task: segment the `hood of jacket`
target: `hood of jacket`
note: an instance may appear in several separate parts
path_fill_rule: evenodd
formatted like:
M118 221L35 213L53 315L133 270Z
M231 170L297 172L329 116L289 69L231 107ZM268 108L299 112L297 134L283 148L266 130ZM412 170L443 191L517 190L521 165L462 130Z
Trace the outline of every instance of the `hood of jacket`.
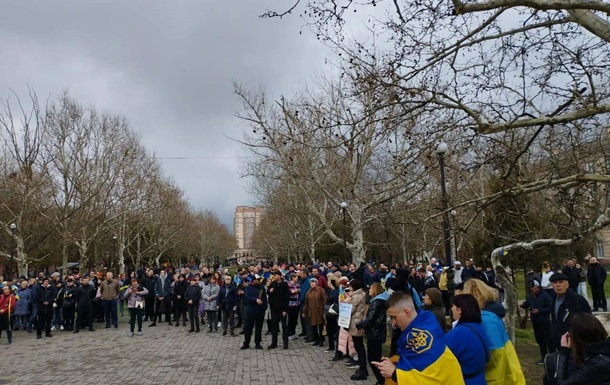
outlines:
M391 294L387 291L384 291L384 292L378 295L371 300L375 300L379 299L385 301L387 301L390 295Z
M493 313L497 315L498 317L503 318L506 314L506 310L502 304L494 301L486 304L484 308L481 310L485 310Z

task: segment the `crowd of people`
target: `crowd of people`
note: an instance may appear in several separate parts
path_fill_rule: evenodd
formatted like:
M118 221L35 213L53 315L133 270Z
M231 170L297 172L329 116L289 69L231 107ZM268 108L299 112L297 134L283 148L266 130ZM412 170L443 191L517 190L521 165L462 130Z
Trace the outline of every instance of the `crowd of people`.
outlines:
M0 331L6 331L8 343L12 343L13 331L36 332L37 338L52 337L52 331L94 331L94 323L102 323L106 329L118 329L118 315L123 316L126 308L129 316L129 336L142 335L144 322L150 322L149 327L159 326L164 322L173 327L190 326L187 333L199 333L207 327L207 332L236 337L243 334L241 349L262 349L262 335L265 324L272 341L266 349L290 349L290 342L299 338L334 355L329 360L355 368L351 380L366 380L371 371L377 384L383 384L387 379L403 384L413 383L466 384L525 384L519 361L502 322L506 312L499 298L500 290L493 269L477 267L472 260L455 262L452 267L443 266L433 258L426 264L337 264L331 263L271 265L262 263L241 268L232 276L227 269L203 267L194 273L188 269L147 268L114 277L112 272L75 273L62 277L57 272L48 277L42 274L30 279L23 277L4 282L0 299ZM554 272L546 265L541 275L530 271L526 282L531 291L522 307L530 310L542 361L547 354L555 352L553 357L571 370L562 372L561 384L581 383L566 381L579 371L563 356L571 345L566 333L570 333L577 315L591 313L588 302L572 286L569 263L562 271ZM589 261L589 281L592 285L605 280L605 272L598 271L594 258ZM589 346L576 341L576 364L582 363ZM599 299L599 290L594 297L595 308L606 309L605 298ZM390 341L390 357L383 357L382 346ZM347 315L348 324L341 324L339 318Z

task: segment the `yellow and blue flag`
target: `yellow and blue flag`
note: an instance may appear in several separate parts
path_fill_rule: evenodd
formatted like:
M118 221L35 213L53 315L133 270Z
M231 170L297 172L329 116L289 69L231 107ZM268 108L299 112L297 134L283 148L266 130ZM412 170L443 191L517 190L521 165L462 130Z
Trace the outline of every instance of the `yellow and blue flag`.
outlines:
M399 359L396 373L399 384L442 385L440 384L464 385L461 368L456 358L445 343L444 334L433 313L426 311L421 311L403 332L397 342Z
M482 325L490 343L490 358L485 367L485 377L488 385L525 385L526 383L514 346L509 338L502 321L496 314L484 310L482 313Z
M339 295L338 297L340 302L343 302L345 300L346 296L345 292L342 286L339 286Z

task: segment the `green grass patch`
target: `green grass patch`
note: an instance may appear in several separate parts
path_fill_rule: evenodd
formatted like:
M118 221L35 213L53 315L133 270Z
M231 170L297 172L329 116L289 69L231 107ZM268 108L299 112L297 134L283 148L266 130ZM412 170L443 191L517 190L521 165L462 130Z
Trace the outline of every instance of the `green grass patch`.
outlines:
M535 342L535 338L534 333L532 329L518 329L518 327L515 331L515 335L516 339L520 341L522 340Z

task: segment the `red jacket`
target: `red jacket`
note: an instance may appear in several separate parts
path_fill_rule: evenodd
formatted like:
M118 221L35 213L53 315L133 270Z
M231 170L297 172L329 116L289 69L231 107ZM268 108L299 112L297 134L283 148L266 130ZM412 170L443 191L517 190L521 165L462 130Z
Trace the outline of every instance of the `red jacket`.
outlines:
M0 314L2 315L6 314L10 311L11 314L12 312L13 314L16 302L15 296L12 293L8 295L1 294L3 295L0 295Z

